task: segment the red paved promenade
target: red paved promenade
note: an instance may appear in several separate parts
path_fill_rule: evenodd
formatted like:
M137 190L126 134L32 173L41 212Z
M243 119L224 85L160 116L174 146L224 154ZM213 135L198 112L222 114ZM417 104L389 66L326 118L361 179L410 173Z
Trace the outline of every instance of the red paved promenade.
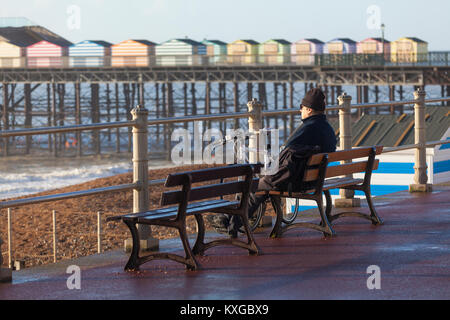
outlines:
M229 299L233 300L268 299L450 299L450 186L435 186L432 194L411 194L403 192L377 199L376 203L379 214L386 221L383 226L375 227L363 219L345 218L337 220L335 230L339 236L325 240L320 233L302 229L288 231L282 239L268 239L269 228L257 234L257 240L264 254L257 257L248 256L246 251L231 247L215 248L207 251L207 256L198 258L202 269L193 273L185 271L184 266L170 261L154 261L143 266L141 273L127 273L122 270L128 256L121 252L113 252L42 267L27 269L13 273L13 284L0 284L0 299L186 299L190 300ZM65 284L69 275L65 273L67 266L76 264L81 267L81 290L69 290ZM381 271L381 290L371 290L367 289L367 268L371 265L378 265ZM173 248L175 241L161 241L161 247Z

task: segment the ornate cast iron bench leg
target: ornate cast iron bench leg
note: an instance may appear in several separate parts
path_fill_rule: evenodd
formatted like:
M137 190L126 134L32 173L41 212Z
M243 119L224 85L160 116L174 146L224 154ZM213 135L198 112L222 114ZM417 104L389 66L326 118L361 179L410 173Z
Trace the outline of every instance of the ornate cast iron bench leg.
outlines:
M378 215L373 204L370 190L370 186L369 186L363 190L365 194L366 200L368 204L370 211L370 218L372 222L373 225L382 225L383 223L383 221Z
M276 214L276 221L274 226L270 235L271 238L279 238L281 237L283 232L282 227L282 215L281 201L281 197L274 196L270 196L270 199L273 207Z
M131 233L132 237L132 250L128 261L125 267L125 271L135 271L139 270L139 259L140 243L139 234L136 225L136 223L129 221L125 220L124 222L128 227Z

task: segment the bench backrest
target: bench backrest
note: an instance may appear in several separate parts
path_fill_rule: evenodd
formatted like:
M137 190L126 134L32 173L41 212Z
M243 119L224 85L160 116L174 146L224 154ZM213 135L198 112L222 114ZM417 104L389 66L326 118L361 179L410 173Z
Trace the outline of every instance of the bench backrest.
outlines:
M376 146L374 147L367 147L348 150L344 150L331 153L328 153L328 162L330 163L340 161L345 162L338 165L328 165L326 171L325 178L329 178L354 174L355 173L365 172L370 175L372 171L378 169L379 160L374 157L382 153L383 147L381 146ZM305 173L304 181L311 181L316 179L319 173L319 169L312 169ZM322 160L323 154L316 154L309 159L308 164L310 166L318 165ZM367 158L363 160L355 162L349 162L354 159L358 159L361 158Z
M257 165L243 164L237 164L224 167L211 168L181 173L169 174L166 180L165 187L173 187L182 186L182 190L168 191L162 193L161 200L161 205L186 204L188 202L220 197L228 195L242 193L241 199L248 197L249 192L255 192L259 181L253 178L255 174L260 172L261 166ZM243 176L246 178L242 180L236 180L218 183L202 185L197 187L192 187L192 184L197 183L241 177Z

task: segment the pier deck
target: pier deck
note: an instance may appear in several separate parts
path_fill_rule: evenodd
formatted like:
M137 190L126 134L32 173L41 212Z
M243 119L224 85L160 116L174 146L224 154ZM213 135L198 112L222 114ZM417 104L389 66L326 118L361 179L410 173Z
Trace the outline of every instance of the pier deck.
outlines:
M257 233L256 239L264 254L260 256L248 256L246 251L231 247L213 248L207 252L207 256L198 258L202 269L195 272L185 271L184 266L170 261L156 261L143 265L141 273L127 273L122 271L128 256L119 251L13 272L13 284L0 284L0 299L123 299L188 300L311 299L450 299L450 185L435 187L431 194L412 194L401 192L375 199L378 212L385 222L384 226L375 227L360 219L348 218L337 221L335 229L338 235L331 239L324 239L320 233L298 229L287 232L282 239L268 239L269 228ZM66 283L70 275L65 272L69 265L78 265L81 269L81 290L68 290ZM381 273L381 289L369 290L367 286L368 275L367 268L372 265L379 266ZM182 252L181 245L173 240L165 240L160 243L160 247Z

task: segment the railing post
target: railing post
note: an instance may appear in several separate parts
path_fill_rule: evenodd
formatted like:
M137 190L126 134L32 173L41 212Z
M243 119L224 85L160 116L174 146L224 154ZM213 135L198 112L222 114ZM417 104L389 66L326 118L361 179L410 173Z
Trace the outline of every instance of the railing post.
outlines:
M340 149L345 150L352 149L352 143L351 120L351 103L352 97L348 95L344 92L341 96L338 97L338 101L341 108L339 111L339 120L340 142ZM335 200L335 207L360 207L360 198L354 198L354 190L349 190L341 189L339 193L341 198ZM343 163L347 163L352 161L343 161ZM349 177L353 177L350 174Z
M0 236L0 283L12 282L12 271L11 267L7 268L2 268L3 260L1 247L2 247L3 242L1 238Z
M12 270L10 269L2 268L3 259L2 257L1 250L1 246L3 242L1 238L0 239L0 283L12 282Z
M259 133L263 126L262 115L262 104L258 102L256 98L255 98L247 104L248 108L248 112L251 114L248 119L248 125L250 137L249 142L249 163L255 163L259 162L259 148L258 150L259 142Z
M251 114L248 119L248 125L250 137L249 142L249 162L251 163L264 162L263 156L260 152L259 145L260 145L259 140L261 139L260 134L261 130L263 129L262 104L258 102L256 98L252 99L252 101L249 101L247 105L248 107L248 112ZM272 225L272 218L269 216L265 216L263 215L259 226L264 227L268 227Z
M131 112L134 123L132 132L133 136L133 182L139 184L139 187L133 190L133 212L136 213L146 211L149 209L148 163L148 110L138 104ZM148 225L138 225L138 229L140 238L140 244L141 250L151 250L159 248L159 243L158 239L151 238L151 231ZM131 238L125 241L125 251L131 250L132 242Z
M414 92L414 98L416 102L414 106L415 120L415 144L418 144L418 146L415 150L415 163L414 168L415 172L414 177L414 184L409 185L409 192L432 192L432 184L427 184L428 178L427 174L426 151L426 135L425 112L425 100L426 92L420 88Z

